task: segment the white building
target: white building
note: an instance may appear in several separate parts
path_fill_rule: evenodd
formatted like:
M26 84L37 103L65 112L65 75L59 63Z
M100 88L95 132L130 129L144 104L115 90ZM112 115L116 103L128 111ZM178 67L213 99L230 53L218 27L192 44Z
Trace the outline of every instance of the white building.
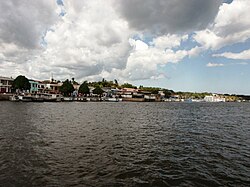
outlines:
M0 75L0 93L9 93L11 92L11 88L13 81L13 79L11 78L5 77L1 77Z
M215 95L209 96L205 96L204 101L209 102L226 102L226 99L224 97L220 97L220 96L213 94Z
M39 82L38 87L38 92L43 93L52 93L56 94L59 93L59 87L62 86L63 83L57 83L49 81L41 81L43 82Z

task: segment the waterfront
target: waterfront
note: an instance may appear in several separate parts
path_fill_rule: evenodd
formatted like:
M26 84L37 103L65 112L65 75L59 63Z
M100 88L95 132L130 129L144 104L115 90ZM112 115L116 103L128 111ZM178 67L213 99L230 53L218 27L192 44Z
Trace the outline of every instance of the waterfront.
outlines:
M70 103L28 103L0 102L0 185L5 186L247 186L250 181L250 103L170 103L166 102L156 103L108 103L104 102L98 103L80 103L76 102Z

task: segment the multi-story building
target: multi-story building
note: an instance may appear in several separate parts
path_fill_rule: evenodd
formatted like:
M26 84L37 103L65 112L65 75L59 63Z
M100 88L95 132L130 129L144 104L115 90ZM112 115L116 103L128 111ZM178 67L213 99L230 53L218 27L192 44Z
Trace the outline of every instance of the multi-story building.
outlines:
M4 77L0 76L0 93L9 93L11 92L11 88L13 81L13 79L12 78Z
M63 83L59 82L61 83L58 83L50 81L41 81L40 83L39 81L38 87L38 91L41 93L49 93L58 94L59 92L60 85L61 87Z
M38 86L39 82L34 80L29 80L30 86L30 93L37 93L38 91Z

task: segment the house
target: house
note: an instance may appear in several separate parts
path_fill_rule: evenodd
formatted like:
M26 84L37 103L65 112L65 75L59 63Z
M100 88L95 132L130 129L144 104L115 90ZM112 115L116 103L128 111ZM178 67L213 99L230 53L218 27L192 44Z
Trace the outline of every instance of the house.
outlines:
M4 77L0 76L0 93L10 93L11 91L11 87L14 79L6 77Z
M61 87L63 83L59 82L60 83L49 81L50 80L46 80L44 81L40 81L38 85L38 91L41 93L45 93L56 94L60 93L59 92L60 85Z
M132 95L136 95L138 93L138 89L130 88L124 88L120 90L121 97L124 98L131 98L134 96Z
M78 84L73 84L74 90L78 91L80 87L80 85Z
M225 97L222 97L218 95L214 94L213 95L207 96L204 97L204 101L209 102L226 102L226 101Z
M38 86L39 82L34 80L29 80L30 86L30 93L37 93L38 91Z

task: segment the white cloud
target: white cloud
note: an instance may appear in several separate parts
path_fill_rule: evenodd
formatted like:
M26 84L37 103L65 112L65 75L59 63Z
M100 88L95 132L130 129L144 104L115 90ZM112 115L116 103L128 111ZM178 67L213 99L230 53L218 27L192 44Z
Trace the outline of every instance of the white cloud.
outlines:
M56 24L53 30L48 31L45 40L47 43L46 49L35 61L36 63L43 64L51 68L50 71L57 72L56 68L59 68L67 76L73 76L79 80L92 75L97 75L104 71L111 72L113 68L120 69L124 68L126 65L126 60L130 50L132 50L128 40L131 32L128 27L127 22L119 18L111 5L111 1L99 1L83 1L80 6L78 1L69 1L65 2L65 8L66 14L61 21ZM62 73L59 78L64 78Z
M156 46L155 47L160 49L171 48L179 47L180 46L182 41L184 41L188 39L188 35L186 35L182 36L173 34L173 35L168 34L166 35L165 35L154 38L151 44L152 45Z
M239 53L235 53L227 52L220 54L215 54L212 56L217 57L224 57L230 59L237 59L246 60L250 59L250 49L243 51Z
M187 41L188 35L173 35L167 34L153 39L153 43L147 44L141 40L134 40L130 38L136 33L128 25L127 21L119 17L113 6L113 0L103 1L99 0L95 1L75 1L65 1L64 6L65 15L52 26L47 32L44 38L45 43L44 50L37 51L27 58L22 66L17 66L22 70L22 74L25 74L34 79L48 79L53 72L55 79L64 79L74 77L78 80L95 80L105 78L110 79L131 80L154 79L163 77L163 75L159 70L159 66L163 66L168 63L178 63L184 58L198 53L199 49L195 48L189 51L183 50L174 50L173 48L179 47L182 41Z
M106 0L89 1L85 0L78 0L64 1L64 6L57 6L55 1L48 2L44 0L29 2L25 0L18 2L12 0L0 2L0 64L5 70L0 69L0 74L6 74L5 72L14 72L15 75L24 74L31 78L40 79L48 79L53 72L55 79L62 79L74 77L78 80L91 80L104 78L128 80L155 79L165 76L161 70L167 63L180 63L183 59L196 56L208 48L217 49L235 40L242 31L243 40L247 34L241 30L235 30L235 37L228 32L227 26L232 24L230 14L228 19L223 18L221 11L226 11L229 7L223 4L213 26L195 33L194 39L202 46L196 46L189 50L182 44L190 38L184 33L205 28L215 17L221 2L216 0L206 1L195 0L191 2L183 2L182 0L160 1L155 2L151 0L131 2L133 4L138 5L137 9L124 1ZM148 43L142 39L136 40L132 39L135 35L145 39L147 34L152 37ZM9 26L5 27L9 19L7 15L11 15ZM64 12L65 16L59 17L60 10ZM194 16L194 9L199 16ZM246 13L245 6L241 9ZM140 17L141 13L147 17ZM173 16L178 18L173 21ZM126 13L130 12L131 16Z
M218 63L212 63L210 62L205 66L210 67L220 67L224 66L224 64Z
M197 48L192 49L188 51L184 50L179 50L175 51L172 49L166 49L157 48L154 46L150 46L144 42L143 41L130 39L130 43L133 47L134 49L130 54L127 60L126 68L121 70L114 70L110 73L113 75L117 75L123 80L134 80L153 79L162 78L166 76L161 72L159 67L161 67L167 64L168 63L178 63L184 59L186 57L190 57L188 56L193 55ZM140 50L137 49L139 48Z
M250 14L250 4L248 0L235 0L230 4L224 3L220 8L217 17L216 17L213 25L205 30L199 31L195 33L194 38L200 44L208 49L216 50L228 45L231 45L235 43L244 42L250 37L250 18L249 20Z

